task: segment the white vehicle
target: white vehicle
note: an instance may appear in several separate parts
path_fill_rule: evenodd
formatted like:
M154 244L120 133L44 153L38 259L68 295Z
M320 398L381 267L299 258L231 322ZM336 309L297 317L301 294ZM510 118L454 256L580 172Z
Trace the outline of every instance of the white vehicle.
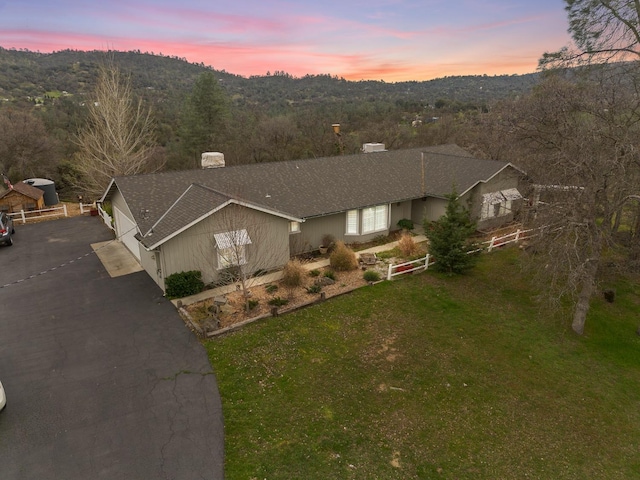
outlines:
M3 388L1 381L0 384L0 411L1 411L5 408L6 404L6 397L5 392Z

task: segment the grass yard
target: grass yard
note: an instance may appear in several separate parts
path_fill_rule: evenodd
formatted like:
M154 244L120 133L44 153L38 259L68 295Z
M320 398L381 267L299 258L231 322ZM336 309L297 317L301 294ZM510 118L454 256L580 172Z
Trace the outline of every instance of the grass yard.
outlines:
M533 302L530 287L519 273L517 248L482 256L477 268L466 276L449 278L430 272L368 287L296 313L247 326L241 331L205 343L222 395L226 434L226 475L228 479L522 479L640 479L640 338L635 334L640 322L640 284L628 282L616 283L617 296L614 304L595 298L584 338L575 337L566 322L550 316Z

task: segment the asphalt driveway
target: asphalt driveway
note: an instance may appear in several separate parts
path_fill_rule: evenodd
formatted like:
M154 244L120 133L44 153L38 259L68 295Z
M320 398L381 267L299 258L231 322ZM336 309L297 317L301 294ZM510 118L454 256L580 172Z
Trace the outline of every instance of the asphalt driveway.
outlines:
M203 348L186 327L169 301L162 297L162 292L143 271L111 279L89 244L112 239L112 234L97 217L78 217L16 227L13 247L0 247L0 376L7 393L7 409L0 414L0 478L9 480L20 479L128 479L223 479L223 429L221 404L216 382Z

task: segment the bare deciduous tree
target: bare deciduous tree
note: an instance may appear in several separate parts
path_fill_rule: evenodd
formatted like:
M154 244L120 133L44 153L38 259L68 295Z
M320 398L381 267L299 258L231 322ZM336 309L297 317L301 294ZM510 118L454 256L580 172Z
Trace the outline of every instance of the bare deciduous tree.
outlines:
M154 124L150 110L146 109L141 100L134 100L130 79L124 76L111 61L100 66L98 81L91 101L87 102L88 114L88 121L78 134L76 140L79 150L75 158L77 169L81 176L78 187L87 193L96 196L102 194L112 177L122 175L129 175L156 171L162 167L154 156L156 145L154 134Z
M637 198L640 191L640 103L639 96L640 74L635 65L621 76L619 68L604 68L598 72L591 72L591 78L577 83L553 75L543 82L532 96L519 102L518 108L511 111L508 124L509 131L528 151L524 161L526 170L538 184L530 196L535 204L528 218L529 226L545 226L543 233L536 242L536 270L539 280L559 298L566 294L574 300L573 329L579 334L583 333L590 302L597 284L606 252L614 245L622 246L616 230L626 212L633 211L638 214ZM535 203L539 197L544 202Z
M54 176L57 162L55 151L55 143L48 135L42 121L38 118L27 112L6 109L0 112L0 170L9 176L13 182L36 176L50 177Z
M284 231L274 225L272 216L241 205L233 204L227 206L215 214L212 225L214 233L210 243L202 244L200 256L212 271L217 272L217 281L227 284L235 283L243 295L245 302L245 308L249 311L250 290L258 277L275 268L284 266L289 259L288 249L278 248L289 241L287 237L277 237Z
M575 46L566 46L557 52L544 54L540 62L541 66L562 64L599 63L611 61L630 60L640 60L640 2L636 0L565 0L565 9L567 13L569 22L569 32L574 42Z

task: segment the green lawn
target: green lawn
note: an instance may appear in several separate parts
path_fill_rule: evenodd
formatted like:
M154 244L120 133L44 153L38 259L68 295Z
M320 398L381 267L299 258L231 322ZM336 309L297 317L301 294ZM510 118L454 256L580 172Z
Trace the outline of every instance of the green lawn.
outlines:
M250 325L239 332L205 343L222 394L226 434L226 474L228 479L522 479L640 479L640 338L635 334L640 320L640 284L618 282L616 303L610 304L595 298L584 338L576 337L560 317L552 317L533 302L530 287L519 272L517 248L482 256L477 268L463 277L446 277L430 272L376 285L296 313Z

